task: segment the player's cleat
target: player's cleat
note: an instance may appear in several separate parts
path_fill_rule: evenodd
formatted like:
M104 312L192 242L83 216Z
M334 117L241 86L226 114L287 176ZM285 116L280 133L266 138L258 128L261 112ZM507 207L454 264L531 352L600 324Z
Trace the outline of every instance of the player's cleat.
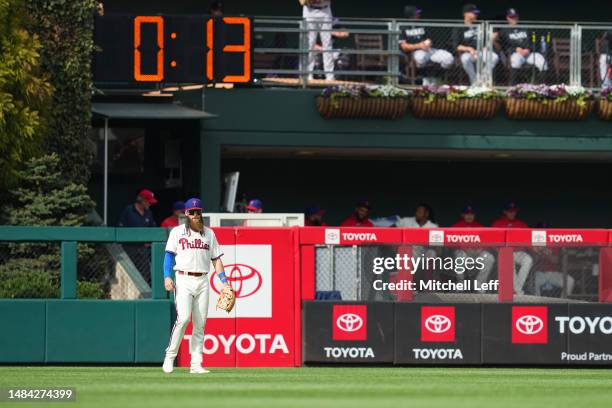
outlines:
M165 358L164 361L162 368L165 373L172 373L173 371L174 359Z
M198 366L200 367L191 367L190 372L190 374L205 374L210 372L210 371L203 368L204 367Z

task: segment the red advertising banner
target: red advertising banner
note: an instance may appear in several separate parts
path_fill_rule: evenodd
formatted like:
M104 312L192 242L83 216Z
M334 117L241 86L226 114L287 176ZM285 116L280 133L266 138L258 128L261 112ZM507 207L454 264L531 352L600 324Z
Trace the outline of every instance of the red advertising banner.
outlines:
M305 227L300 229L300 245L317 244L340 245L386 244L397 243L402 243L402 230L397 228L380 228L324 227Z
M208 317L205 329L203 365L213 367L236 366L243 367L260 366L275 367L295 365L295 289L294 285L296 265L294 248L297 238L297 229L263 228L241 228L237 229L215 228L215 232L224 253L223 260L226 274L237 295L236 307L230 314L214 308L221 284L215 273L209 274L210 284L210 295ZM191 328L191 324L181 345L177 360L178 366L188 366L190 361L189 347Z
M609 231L602 229L591 229L587 230L583 229L508 229L506 238L509 246L545 246L552 247L556 246L560 247L577 246L607 246L609 241Z

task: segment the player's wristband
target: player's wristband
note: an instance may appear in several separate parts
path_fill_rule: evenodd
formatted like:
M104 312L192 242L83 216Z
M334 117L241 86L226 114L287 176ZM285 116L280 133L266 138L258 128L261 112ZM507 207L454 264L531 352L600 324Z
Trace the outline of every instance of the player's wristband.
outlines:
M225 272L222 272L218 274L219 278L223 284L226 284L228 281L227 276L226 278Z

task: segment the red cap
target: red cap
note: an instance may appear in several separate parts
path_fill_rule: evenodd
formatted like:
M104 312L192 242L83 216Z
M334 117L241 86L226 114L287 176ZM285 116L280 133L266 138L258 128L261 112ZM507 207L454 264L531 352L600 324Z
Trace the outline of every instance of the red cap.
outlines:
M147 201L150 205L154 205L159 201L154 198L154 193L148 189L144 189L139 192L138 197L139 197Z

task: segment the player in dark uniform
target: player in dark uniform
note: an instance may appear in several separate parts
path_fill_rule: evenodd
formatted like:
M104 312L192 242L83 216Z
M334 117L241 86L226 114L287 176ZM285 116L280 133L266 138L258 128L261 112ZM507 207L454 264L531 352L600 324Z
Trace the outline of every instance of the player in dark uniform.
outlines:
M447 69L451 67L453 63L453 57L451 53L442 49L433 48L433 44L431 39L427 35L425 26L412 26L408 27L402 31L400 39L400 47L403 52L410 53L415 63L417 70L423 75L423 85L435 84L435 75L436 67L427 66L433 63L443 69ZM416 20L420 19L422 10L415 6L406 6L404 9L404 14L407 19Z
M543 54L535 51L535 46L534 41L530 41L530 37L527 30L518 26L519 19L519 15L515 8L509 8L506 13L506 17L509 27L501 29L497 36L497 40L506 54L510 56L511 74L511 80L512 84L516 84L518 76L518 70L525 64L533 66L538 70L538 78L537 82L541 83L544 82L544 73L548 68L546 60Z
M499 60L498 56L495 52L484 50L484 52L478 52L478 44L479 27L473 24L477 20L480 10L473 4L466 4L463 8L463 13L465 28L453 30L453 38L456 51L460 54L461 63L469 79L471 85L475 84L476 80L476 61L480 58L490 59L491 67L487 67L486 71L492 72Z

